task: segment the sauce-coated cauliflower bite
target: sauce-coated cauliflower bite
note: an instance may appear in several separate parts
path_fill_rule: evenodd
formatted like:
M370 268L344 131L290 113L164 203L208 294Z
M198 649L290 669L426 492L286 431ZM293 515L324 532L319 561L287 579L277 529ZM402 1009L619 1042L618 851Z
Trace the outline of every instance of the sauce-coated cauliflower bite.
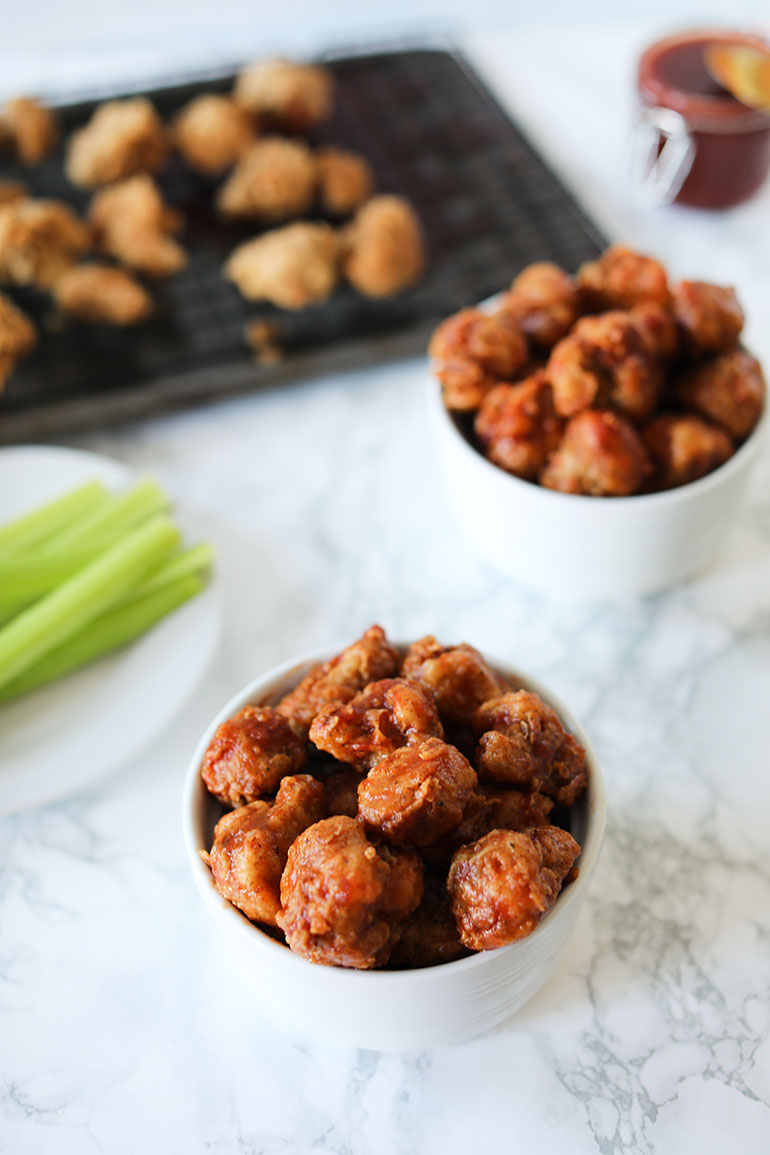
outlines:
M340 815L319 821L299 835L290 848L281 881L281 910L276 919L291 949L313 962L367 970L386 964L400 926L419 905L423 893L422 865L418 856L410 852L397 853L371 844L357 820Z
M607 249L598 260L584 264L578 271L577 284L585 307L591 311L630 308L643 302L655 303L664 306L669 304L670 294L666 272L663 266L654 259L638 253L624 245L615 245Z
M436 364L436 374L442 385L445 403L448 408L460 412L471 411L479 407L487 394L495 385L512 380L525 364L528 357L528 344L516 319L502 310L492 314L476 309L464 309L441 323L434 333L429 346L429 355Z
M555 711L534 692L520 690L510 692L481 706L474 715L473 725L479 739L475 765L482 779L548 795L562 805L571 806L587 785L586 751L564 726Z
M202 769L202 777L209 791L226 804L237 806L257 799L275 790L284 776L294 774L304 766L306 759L304 744L281 714L269 707L247 706L218 727L205 754Z
M551 387L544 374L540 373L514 385L500 384L491 389L482 402L475 419L475 433L489 460L516 476L531 480L536 479L552 451L559 445L564 429L564 421L555 414Z
M516 320L525 334L538 346L549 349L567 334L580 314L580 298L571 278L557 265L547 262L539 262L526 267L514 281L501 307Z
M403 925L390 957L390 967L408 969L434 966L467 956L471 952L462 943L452 910L444 878L427 872L424 879L424 891L422 903Z
M760 363L745 350L735 349L698 363L679 378L676 389L678 399L681 404L726 430L734 438L741 439L747 436L757 423L765 400L766 386Z
M655 467L657 488L668 489L689 483L707 474L729 459L733 453L733 444L727 433L694 414L680 414L668 413L656 418L643 430L642 437Z
M283 778L274 801L256 801L228 813L217 824L208 862L217 891L236 906L251 920L274 926L280 907L280 881L290 845L302 831L322 818L324 813L324 789L322 784L308 774Z
M697 353L712 353L729 349L737 340L743 328L744 316L733 289L702 282L683 281L674 287L673 294L676 317L684 332L691 348Z
M476 772L458 749L437 738L429 738L413 745L402 747L378 763L361 782L358 792L359 816L368 830L396 845L427 846L458 826L474 796L477 780Z
M469 645L443 646L430 634L410 645L403 660L402 673L404 677L425 687L432 694L442 721L448 725L469 722L475 709L485 701L502 693L508 687L503 679L493 671L478 650Z
M629 422L617 414L605 411L587 410L569 420L561 443L551 456L540 476L540 482L544 487L569 493L591 496L628 496L639 491L651 471L648 454L639 436Z
M519 832L495 830L477 842L458 850L452 860L447 883L453 910L462 942L472 950L492 950L529 935L554 903L580 851L579 845L568 832L552 825Z
M349 702L316 716L310 728L309 739L319 749L332 755L341 762L350 763L362 770L369 769L382 759L399 748L431 736L443 737L443 730L432 695L420 685L397 677L371 683Z

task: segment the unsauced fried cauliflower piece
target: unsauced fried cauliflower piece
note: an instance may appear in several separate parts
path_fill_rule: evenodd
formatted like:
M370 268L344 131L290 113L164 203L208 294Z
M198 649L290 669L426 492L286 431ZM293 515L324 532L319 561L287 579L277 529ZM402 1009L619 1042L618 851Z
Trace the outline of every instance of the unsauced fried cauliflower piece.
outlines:
M237 78L233 94L236 101L251 112L257 114L260 122L290 131L304 132L329 118L333 102L333 81L330 73L322 68L280 60L270 60L254 63L242 71Z
M315 154L320 203L322 211L336 217L343 217L351 214L370 198L374 184L373 172L367 160L358 154L334 147L319 148Z
M536 479L552 451L559 445L564 429L564 421L555 414L551 386L542 372L514 385L499 384L487 393L476 416L474 426L477 439L490 460L510 473L526 479Z
M311 151L303 142L277 137L266 137L255 142L241 157L217 196L216 203L220 212L229 217L255 219L267 222L277 222L304 215L312 205L316 186L316 165Z
M476 842L457 851L452 861L447 882L452 908L463 943L472 950L495 949L527 936L553 905L580 852L580 846L568 832L553 826L542 826L519 832L495 830Z
M217 824L208 861L217 891L241 910L250 920L274 926L280 909L280 882L290 846L300 833L324 816L324 789L322 784L308 775L288 776L282 780L274 801L256 801L227 814Z
M0 207L0 282L22 285L31 285L48 290L60 275L75 262L80 255L88 249L90 242L88 229L67 205L59 201L26 199L15 201Z
M728 349L735 344L743 328L744 316L733 289L702 282L683 281L674 287L673 295L676 317L683 329L690 348L697 353L713 353Z
M281 308L300 309L323 301L331 294L339 280L338 260L339 246L335 232L326 224L299 222L271 231L238 246L225 264L225 274L246 298L252 300L268 300Z
M353 286L364 295L376 298L395 295L414 283L421 277L426 264L425 247L420 222L412 206L402 198L394 196L376 196L364 204L344 233L345 254L343 268L346 277Z
M656 418L643 430L642 437L655 466L657 487L661 489L667 489L689 483L707 474L729 459L734 451L733 443L727 433L694 414L681 414L667 413Z
M475 710L484 702L503 693L509 687L492 669L477 649L464 643L456 646L443 646L430 634L412 644L407 651L402 666L403 676L424 686L432 694L442 720L446 725L469 722Z
M296 773L304 766L306 759L304 743L294 732L285 718L271 707L248 706L218 726L204 757L201 773L208 790L224 803L234 806L259 799L275 790L283 777Z
M214 175L221 173L232 167L254 141L256 133L251 116L230 97L217 94L202 94L191 101L178 113L173 122L171 131L174 145L187 163L196 170L205 174Z
M510 314L518 323L525 334L538 346L549 349L567 334L580 314L580 298L572 280L559 266L548 262L539 262L526 267L514 281L503 302L502 309Z
M82 321L119 326L131 326L144 320L152 310L152 299L145 289L126 271L110 266L96 263L71 267L58 278L53 290L56 302L65 313Z
M0 207L5 205L24 200L28 198L28 192L27 188L22 182L4 179L0 181Z
M461 823L469 804L474 800L477 783L476 772L460 751L438 738L430 737L396 750L373 767L358 787L359 816L369 831L396 845L427 846L448 833Z
M418 854L374 847L356 820L342 815L324 819L304 831L291 845L281 881L281 910L276 919L291 949L315 963L367 969L386 964L401 925L418 906L423 894L422 864Z
M479 737L476 764L481 779L547 795L562 805L570 806L585 788L587 781L586 754L582 746L564 726L555 711L534 692L520 690L510 692L481 706L474 715L473 727Z
M152 177L140 174L96 193L91 203L89 215L97 245L104 252L150 277L165 277L177 272L186 264L185 250L170 236L182 227L183 219L179 212L167 206Z
M97 108L88 124L73 134L69 140L65 167L67 175L73 183L86 188L93 188L123 180L140 172L155 173L162 167L167 155L167 140L165 130L151 102L142 96L128 99L105 102Z
M638 253L626 246L614 245L607 249L598 260L586 263L579 269L576 280L585 307L593 311L630 308L645 301L665 306L669 304L670 296L666 272L663 266L656 260Z
M58 122L55 112L33 99L24 97L18 97L8 101L0 113L0 144L9 144L22 163L29 165L37 165L48 156L55 146L58 138Z
M398 651L388 642L383 628L374 625L357 641L330 660L313 667L294 689L282 698L276 707L277 711L289 719L295 732L306 738L314 718L319 714L349 701L370 682L392 677L396 674L400 661Z
M17 308L8 297L0 292L0 391L4 386L6 381L15 367L16 363L30 352L36 343L37 337L35 327L22 311Z
M684 373L676 383L676 394L680 403L721 427L736 439L742 439L750 433L758 420L764 404L767 389L760 363L745 350L738 348L700 362Z
M628 496L638 492L653 470L648 455L640 437L629 422L617 414L604 411L586 410L569 421L560 444L550 457L539 479L542 486L563 492L592 496Z
M528 345L516 318L504 310L492 314L469 308L461 311L442 322L431 337L428 354L436 364L436 374L442 385L444 401L449 409L466 412L478 408L490 390L499 383L512 380L527 362Z
M371 683L349 702L316 716L310 729L309 738L314 745L342 762L351 764L362 770L368 769L400 747L421 741L428 736L443 737L443 730L432 695L420 685L397 677Z

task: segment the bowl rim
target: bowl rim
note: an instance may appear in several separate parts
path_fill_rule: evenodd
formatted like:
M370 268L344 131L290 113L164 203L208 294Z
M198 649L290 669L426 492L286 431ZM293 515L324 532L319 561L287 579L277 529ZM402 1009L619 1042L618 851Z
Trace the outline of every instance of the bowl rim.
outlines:
M321 983L356 983L370 988L437 981L438 974L459 975L516 952L543 932L543 928L565 914L580 900L588 885L600 853L606 825L606 797L604 780L595 752L581 724L554 693L537 679L493 654L484 653L490 664L541 696L558 714L585 749L589 771L589 793L586 797L587 814L585 838L578 861L579 876L563 891L532 933L521 940L490 951L475 952L469 957L428 967L398 970L367 970L314 964L268 935L214 889L209 870L200 858L199 850L208 849L199 845L195 830L202 798L200 772L203 757L216 728L243 707L269 695L270 689L296 671L300 678L310 665L327 660L349 645L349 641L336 646L314 649L269 669L236 692L209 723L197 744L188 766L182 793L182 827L187 856L196 887L206 906L230 933L238 935L249 949L272 955L276 963ZM404 649L409 643L391 640L393 645Z

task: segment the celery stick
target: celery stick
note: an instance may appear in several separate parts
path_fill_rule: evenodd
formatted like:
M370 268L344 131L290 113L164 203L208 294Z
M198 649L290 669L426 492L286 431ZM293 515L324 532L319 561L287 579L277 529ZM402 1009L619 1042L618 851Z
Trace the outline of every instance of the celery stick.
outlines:
M42 554L25 552L0 562L0 609L17 606L22 607L47 593L80 570L103 551L98 545L88 547L81 544L54 554Z
M143 479L121 496L112 496L107 503L92 510L89 515L79 519L65 528L53 538L46 541L43 548L46 553L56 553L61 549L84 544L106 547L116 540L126 531L152 515L168 509L170 502L156 482L150 479Z
M142 597L149 593L161 588L182 577L192 574L202 574L209 569L213 561L214 553L213 548L210 544L204 543L187 549L171 557L146 576L136 591L129 591L124 600L124 604L135 597Z
M57 532L63 527L96 506L106 495L106 490L98 481L91 481L41 507L15 520L0 527L0 554L7 555L42 542L49 536Z
M205 585L201 577L188 574L136 600L129 605L116 607L101 615L0 689L0 702L7 701L51 682L133 641L174 610L199 593Z
M50 593L17 616L0 630L0 687L6 684L119 600L121 596L171 553L179 545L180 533L167 517L157 516L129 533L120 541Z

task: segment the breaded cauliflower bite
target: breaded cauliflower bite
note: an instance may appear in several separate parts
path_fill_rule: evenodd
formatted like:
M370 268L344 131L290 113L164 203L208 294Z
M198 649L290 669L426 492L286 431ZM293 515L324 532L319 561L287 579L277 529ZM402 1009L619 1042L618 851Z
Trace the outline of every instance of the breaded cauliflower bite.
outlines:
M760 363L745 350L738 348L698 363L680 376L676 384L677 399L682 405L727 431L732 437L741 440L749 434L758 421L764 405L767 389Z
M240 105L256 115L261 123L292 132L305 132L331 117L333 102L333 81L330 73L324 68L277 59L254 63L243 70L237 78L233 94L234 98Z
M256 133L252 117L230 97L211 93L200 95L189 102L175 117L171 130L173 142L177 150L190 167L206 175L217 175L229 170L253 143Z
M315 823L298 836L290 848L281 881L281 910L276 919L291 949L315 963L368 970L386 964L403 923L419 905L423 894L422 865L419 856L410 852L397 853L371 844L357 820L344 816L335 816Z
M536 479L551 453L560 443L565 423L554 411L552 388L542 372L514 385L500 384L492 388L486 395L475 418L474 427L477 439L488 459L512 474L530 480Z
M317 149L315 156L320 207L323 212L335 217L345 217L350 215L371 197L374 185L374 179L371 167L364 157L353 152L334 147L326 147Z
M558 266L549 262L537 262L525 268L514 281L503 302L502 309L512 315L528 338L541 348L549 349L567 334L580 314L580 298L572 279Z
M2 390L8 378L18 362L34 348L37 338L35 327L22 311L16 307L8 297L0 292L0 390Z
M297 310L325 301L333 291L339 280L339 244L334 232L327 224L299 222L261 235L238 246L229 257L224 270L227 278L235 284L243 296L250 300L267 300L282 308Z
M404 746L377 763L362 781L358 788L359 816L367 830L395 845L427 846L448 833L462 822L466 809L473 800L478 779L475 771L460 751L437 738L427 738L412 745Z
M676 317L684 333L689 346L695 353L715 353L729 349L735 344L743 328L744 315L733 289L703 282L683 281L673 288L673 300Z
M361 777L360 772L349 766L342 766L332 763L338 767L331 772L324 774L323 781L326 793L327 805L327 816L343 815L356 818L358 811L358 797L357 792Z
M122 327L135 325L147 318L152 310L152 299L146 290L125 270L102 264L94 263L72 267L57 279L53 291L55 300L64 313L81 321Z
M692 482L714 470L732 456L734 449L731 439L726 432L694 414L667 413L653 420L642 432L642 437L654 465L657 488L668 489Z
M34 99L23 97L17 97L8 101L0 113L0 144L8 144L22 163L30 166L39 164L54 150L58 139L58 122L55 112Z
M120 181L140 172L155 173L162 167L167 155L167 141L166 132L151 102L142 96L123 100L110 101L98 106L88 124L74 133L69 139L65 168L67 176L74 184L87 188L94 188Z
M257 141L241 156L232 172L217 194L216 203L218 210L227 217L251 219L275 223L301 216L311 208L316 188L316 165L311 151L303 142L277 137L266 137Z
M442 385L445 404L450 410L466 412L479 408L488 393L499 383L511 381L527 362L529 352L527 341L515 318L504 310L492 314L469 308L461 311L442 322L432 336L428 352L436 367L436 374Z
M141 174L100 191L94 196L89 209L89 217L98 247L128 266L150 277L167 277L177 272L186 264L187 258L184 248L171 236L182 228L183 216L166 204L154 180L146 174Z
M482 780L545 794L564 806L571 806L587 785L586 753L583 747L564 726L555 711L534 692L520 690L510 692L481 706L474 715L473 726L479 740L476 758L476 767Z
M275 790L283 777L297 773L306 763L305 743L295 734L285 717L270 707L247 706L217 728L204 757L201 774L208 790L226 805L237 806L257 800Z
M427 862L437 868L447 868L453 855L460 847L476 841L497 828L517 831L548 824L548 817L554 805L554 800L536 791L527 791L480 784L477 789L475 799L468 805L464 819L456 829L422 850Z
M607 249L598 260L586 263L579 269L576 281L585 308L595 312L620 309L629 309L641 303L654 303L665 307L669 304L670 294L666 272L661 263L654 259L638 253L624 245L614 245Z
M390 966L394 968L411 969L435 966L465 957L471 952L461 942L444 879L427 872L424 879L424 892L422 901L417 909L405 922L390 957Z
M491 950L509 944L530 934L554 903L580 852L580 846L568 832L553 826L542 826L519 832L495 830L476 842L457 851L453 858L447 882L452 908L462 942L472 950Z
M629 496L638 492L653 471L649 456L641 439L631 424L619 415L611 412L594 410L586 410L569 421L560 444L550 457L540 476L540 484L547 488L580 495L614 497Z
M274 800L253 802L227 814L217 824L208 862L217 891L253 921L275 926L280 906L280 882L290 846L301 832L322 818L325 810L323 785L308 774L283 778Z
M363 771L371 768L384 758L403 746L420 742L427 737L443 737L443 728L431 693L420 685L401 678L390 678L371 683L347 703L316 716L310 728L309 739L317 748L330 754L340 762L349 763Z
M384 630L377 624L367 630L361 638L332 659L313 667L294 689L282 698L276 707L278 712L288 718L295 732L305 738L315 717L323 712L348 702L370 682L395 676L400 662L398 651L388 642Z
M393 296L416 282L422 275L427 261L421 223L410 203L399 196L382 195L374 197L361 207L344 234L345 253L343 271L348 281L363 295L376 298Z
M493 671L478 650L465 643L455 646L443 646L431 635L426 635L408 648L402 664L402 673L404 677L425 687L433 696L442 722L447 725L468 723L476 708L484 702L503 693L508 687L504 680Z
M15 201L0 207L0 282L50 289L60 275L73 264L90 246L89 231L68 205L58 201L25 199Z

